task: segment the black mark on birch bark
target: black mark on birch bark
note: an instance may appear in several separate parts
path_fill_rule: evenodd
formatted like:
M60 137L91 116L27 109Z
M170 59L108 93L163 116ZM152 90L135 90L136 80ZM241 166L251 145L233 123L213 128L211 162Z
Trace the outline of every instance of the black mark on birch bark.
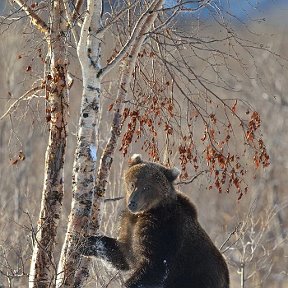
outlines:
M99 104L97 100L95 98L91 104L92 109L97 112L98 112L99 108Z
M96 76L98 78L102 75L103 71L103 69L100 69Z
M91 86L93 85L88 85L87 88L88 90L93 91L97 91L98 95L100 93L100 89L97 87Z

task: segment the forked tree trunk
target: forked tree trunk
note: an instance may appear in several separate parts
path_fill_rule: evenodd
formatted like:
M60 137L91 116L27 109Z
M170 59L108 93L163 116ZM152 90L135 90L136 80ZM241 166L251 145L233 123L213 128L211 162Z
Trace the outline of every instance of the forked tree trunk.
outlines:
M150 31L157 16L157 12L151 14L150 11L156 11L160 9L163 3L163 0L158 0L153 2L148 11L144 14L140 24L137 29L135 39L131 45L131 47L128 51L128 56L122 62L123 71L122 72L118 92L114 106L114 111L113 120L111 125L110 136L105 148L102 154L96 180L96 187L93 199L90 223L89 226L89 234L92 235L97 233L100 225L102 200L105 193L111 166L112 165L113 157L121 132L122 115L124 103L127 94L138 55L149 31ZM81 265L77 271L75 277L75 283L77 283L77 287L86 287L84 285L89 275L89 266L91 259L86 257L81 260Z
M96 180L96 192L93 198L92 215L89 227L89 232L91 235L97 233L100 224L99 222L101 218L99 213L101 212L100 206L103 197L105 193L113 157L121 132L122 128L121 124L124 104L131 80L133 71L134 71L137 58L143 44L157 16L157 12L151 13L151 11L157 11L162 7L164 0L155 0L151 5L148 12L143 19L142 25L139 26L135 40L128 51L128 55L123 62L123 70L122 72L116 100L114 104L114 114L110 132L110 137L102 154Z
M121 121L122 107L137 57L141 47L157 16L157 12L151 12L159 9L163 3L163 0L154 0L145 14L143 14L133 34L133 41L129 42L128 56L124 62L124 69L122 75L121 84L117 98L114 111L115 112L111 130L111 137L101 159L101 165L98 171L98 177L96 189L95 188L96 151L97 151L95 144L96 138L100 90L100 76L103 71L100 67L100 41L99 37L93 37L93 32L98 31L101 27L101 21L102 1L94 0L90 0L87 4L87 11L81 33L81 37L78 47L78 54L82 68L83 82L83 94L79 125L78 142L74 161L73 180L73 196L71 212L69 219L68 229L62 251L58 273L57 287L82 287L89 274L88 264L89 260L86 258L81 260L78 250L79 239L88 233L88 224L90 220L91 213L92 195L95 200L93 216L94 217L89 232L96 232L99 226L100 199L104 194L106 183L112 162L112 158L121 130Z
M82 29L77 51L81 66L83 79L83 91L79 123L79 128L77 140L77 146L74 159L72 187L73 195L69 219L68 228L62 250L58 270L57 287L80 287L75 282L74 274L79 264L80 256L78 250L78 246L79 240L87 231L91 208L92 198L95 188L95 175L97 155L96 140L96 132L98 128L98 118L100 87L100 80L98 76L100 69L100 49L101 39L94 34L100 28L101 22L102 0L88 0L86 14Z
M66 82L66 52L65 37L62 29L63 13L62 1L54 1L51 10L51 25L50 29L52 32L46 34L48 45L48 54L46 60L49 68L46 72L46 97L47 105L46 112L49 123L49 141L45 158L45 167L44 184L40 211L40 215L36 232L29 278L29 287L52 287L55 285L56 273L56 267L53 257L53 253L58 223L60 217L62 204L64 179L63 178L63 168L66 143L67 110L68 106L68 102Z

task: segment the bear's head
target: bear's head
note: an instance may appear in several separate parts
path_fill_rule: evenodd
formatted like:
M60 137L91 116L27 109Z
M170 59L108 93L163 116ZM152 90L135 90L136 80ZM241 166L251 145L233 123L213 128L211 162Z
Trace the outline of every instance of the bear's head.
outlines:
M127 206L131 213L136 214L145 212L165 202L176 198L176 192L173 185L173 181L179 176L180 172L177 168L168 168L156 163L143 161L141 155L135 154L130 158L129 167L125 174L124 179L126 191L126 200Z

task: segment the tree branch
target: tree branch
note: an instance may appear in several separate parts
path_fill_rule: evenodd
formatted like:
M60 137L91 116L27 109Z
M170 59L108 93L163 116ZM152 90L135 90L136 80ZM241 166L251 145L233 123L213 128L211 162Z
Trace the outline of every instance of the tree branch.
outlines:
M204 7L210 4L211 0L201 0L197 1L181 1L180 3L176 4L171 7L162 8L158 10L158 12L163 11L168 11L173 10L177 8L180 8L181 11L185 11L194 12L198 11ZM185 6L183 5L194 4L198 2L199 4L199 6L195 8L182 8ZM199 3L202 2L204 3Z
M87 1L87 9L86 14L87 14L84 19L81 30L80 37L77 47L77 51L81 65L85 64L84 63L83 61L88 61L88 59L86 56L86 52L85 48L87 44L88 35L89 33L89 29L92 19L92 17L94 13L94 2L92 1Z
M103 27L97 30L96 33L96 37L98 37L102 35L116 22L122 17L124 13L131 9L135 6L136 6L137 2L136 0L135 2L125 7L126 8L120 11L114 16L112 15L113 18Z
M175 184L176 185L189 184L191 183L201 175L204 173L207 173L211 171L208 170L203 170L199 172L190 179L191 180L185 181L181 181Z
M108 63L108 65L103 68L99 71L98 76L99 76L103 77L113 69L123 58L135 41L140 34L139 33L142 28L143 30L143 25L145 24L147 19L151 14L155 13L154 9L159 2L159 0L154 0L146 10L141 16L135 25L131 34L131 35L125 44L115 57Z
M31 21L36 28L41 32L45 34L47 34L49 33L49 29L46 23L22 0L15 0L15 1L26 14L30 17Z
M80 13L80 10L82 6L83 2L83 0L77 0L75 7L75 9L72 15L72 21L74 22L77 18Z
M79 36L74 26L74 22L75 20L73 18L74 14L71 16L69 12L69 5L68 0L65 0L63 1L65 9L68 22L69 25L72 32L72 34L74 38L74 39L76 46L79 41ZM79 0L77 3L80 2Z
M43 87L37 86L33 88L28 91L20 97L15 101L13 103L8 109L1 117L0 120L4 119L7 115L11 113L11 110L15 108L18 103L27 97L32 93L34 93L44 88L41 88Z
M120 197L112 198L106 198L104 199L104 203L110 202L114 202L124 199L124 196L118 196Z

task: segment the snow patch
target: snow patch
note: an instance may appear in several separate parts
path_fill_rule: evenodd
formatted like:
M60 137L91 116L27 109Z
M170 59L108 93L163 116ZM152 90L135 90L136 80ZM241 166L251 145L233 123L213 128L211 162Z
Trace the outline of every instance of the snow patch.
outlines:
M100 238L96 243L95 245L99 256L101 256L101 258L99 258L105 267L109 270L116 271L116 269L110 262L108 257L107 256L107 252L108 252L103 242L102 242Z
M97 160L97 151L96 146L91 144L89 148L90 156L94 162L95 161Z
M133 154L131 157L131 161L142 161L142 155L140 154Z
M95 250L97 250L98 254L103 257L106 258L108 257L106 256L107 250L104 244L100 238L98 241L97 240L94 246L95 246Z
M168 274L169 270L167 260L165 259L164 258L163 263L165 267L165 271L163 279L162 279L161 283L164 285L167 278L168 278Z
M131 168L131 166L139 164L143 162L142 157L142 155L140 154L134 154L130 157L129 161L129 165Z

